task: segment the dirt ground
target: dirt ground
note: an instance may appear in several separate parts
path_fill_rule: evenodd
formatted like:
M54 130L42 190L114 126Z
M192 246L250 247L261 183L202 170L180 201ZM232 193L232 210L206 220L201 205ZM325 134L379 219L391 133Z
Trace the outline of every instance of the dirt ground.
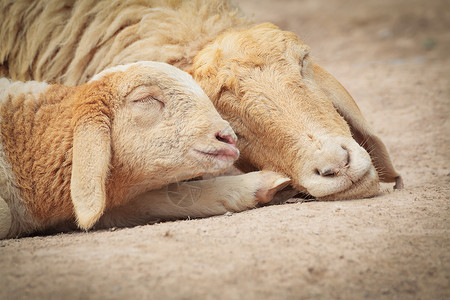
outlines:
M259 22L270 21L284 29L296 32L304 42L311 45L313 58L333 74L353 95L366 117L387 144L396 166L404 176L405 190L392 191L392 185L383 185L382 195L371 199L331 202L308 202L270 206L228 216L170 222L125 229L84 233L74 233L0 241L0 299L364 299L450 299L450 213L449 209L450 157L450 4L447 0L330 0L280 1L240 0L241 6Z

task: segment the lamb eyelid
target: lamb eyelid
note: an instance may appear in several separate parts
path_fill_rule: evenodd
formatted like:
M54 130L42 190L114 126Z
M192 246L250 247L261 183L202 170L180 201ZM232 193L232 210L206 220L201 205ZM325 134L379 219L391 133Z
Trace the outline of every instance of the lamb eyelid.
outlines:
M142 102L157 101L162 103L163 102L158 99L152 96L148 95L143 97L142 97L136 100L133 101L136 102Z
M305 70L306 65L307 67L309 57L309 53L308 53L304 55L300 62L300 73L303 77L303 73Z
M301 60L301 65L303 68L305 61L307 61L309 58L309 53L308 53L304 55Z

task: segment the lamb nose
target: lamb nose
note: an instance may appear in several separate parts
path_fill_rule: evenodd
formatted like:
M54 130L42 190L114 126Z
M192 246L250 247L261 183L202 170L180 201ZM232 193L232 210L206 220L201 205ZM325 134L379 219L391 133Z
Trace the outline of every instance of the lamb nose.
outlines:
M230 134L225 131L227 130L223 130L219 132L215 134L215 136L217 140L231 145L236 145L236 141L234 137Z
M321 176L326 177L333 177L339 175L340 175L341 172L350 167L350 156L348 152L345 148L342 148L335 156L336 160L331 164L332 168L329 164L325 167L319 168L316 169L316 173Z
M338 172L338 170L336 169L328 169L321 171L322 170L318 170L318 173L322 176L327 176L331 177L337 174Z

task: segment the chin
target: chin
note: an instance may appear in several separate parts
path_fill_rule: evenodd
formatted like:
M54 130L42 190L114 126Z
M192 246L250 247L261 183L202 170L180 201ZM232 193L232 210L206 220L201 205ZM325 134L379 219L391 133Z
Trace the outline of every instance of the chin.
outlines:
M239 154L238 149L231 149L233 150L226 149L226 151L221 150L207 151L200 151L195 149L191 152L190 158L192 159L193 169L199 170L202 174L216 174L224 172L230 168L238 158Z
M318 200L328 200L326 201L335 200L346 200L364 198L368 198L376 196L379 194L380 186L378 177L375 170L373 169L360 179L354 183L348 188L342 191L336 193L321 197L317 197Z

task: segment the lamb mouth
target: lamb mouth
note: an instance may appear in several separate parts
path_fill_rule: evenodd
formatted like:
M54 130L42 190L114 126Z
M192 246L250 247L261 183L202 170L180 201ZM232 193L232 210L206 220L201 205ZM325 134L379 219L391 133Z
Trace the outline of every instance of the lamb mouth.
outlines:
M351 180L352 184L347 188L341 191L327 196L321 197L317 197L318 200L335 200L354 199L354 198L351 194L347 194L353 189L356 189L364 185L367 185L368 191L364 194L357 198L366 198L375 196L378 192L379 188L378 183L376 190L374 189L370 189L370 184L371 186L370 178L369 180L371 170L369 169L364 175L357 180L355 181Z
M228 147L230 148L225 148L212 150L210 151L206 151L195 149L193 150L196 152L211 158L222 160L227 160L225 161L233 160L233 161L237 159L239 155L239 150L238 152L237 148L232 147L234 148Z

